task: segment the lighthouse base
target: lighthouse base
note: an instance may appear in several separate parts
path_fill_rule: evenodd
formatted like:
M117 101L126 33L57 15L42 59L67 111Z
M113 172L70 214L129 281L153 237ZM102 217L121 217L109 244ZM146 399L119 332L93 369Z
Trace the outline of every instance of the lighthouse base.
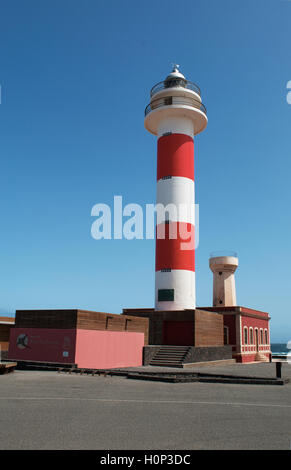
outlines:
M223 326L223 316L215 312L210 312L198 309L173 311L156 311L153 309L124 309L122 314L149 318L149 345L156 345L186 346L205 347L216 347L224 345Z
M198 348L205 349L202 353L207 354L206 349L217 348L225 346L232 349L232 358L239 362L259 362L271 360L270 337L269 323L270 317L268 313L240 306L223 307L201 307L197 309L170 311L156 311L152 309L124 309L123 314L138 317L145 317L149 319L149 346L166 347L165 355L172 356L175 351L169 351L170 347L177 348L190 347L194 350ZM212 357L209 361L225 359ZM191 362L199 362L194 360Z

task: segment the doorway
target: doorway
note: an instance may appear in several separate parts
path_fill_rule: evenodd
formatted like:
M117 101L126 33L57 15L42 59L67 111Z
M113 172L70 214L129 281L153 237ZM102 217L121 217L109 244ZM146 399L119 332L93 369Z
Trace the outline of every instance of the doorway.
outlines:
M182 322L184 321L165 321L163 325L163 344L166 345L194 346L194 322L188 321Z

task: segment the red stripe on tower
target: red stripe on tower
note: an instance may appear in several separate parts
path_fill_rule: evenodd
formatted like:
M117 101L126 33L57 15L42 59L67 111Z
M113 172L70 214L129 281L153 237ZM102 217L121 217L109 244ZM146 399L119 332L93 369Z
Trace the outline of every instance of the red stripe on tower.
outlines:
M157 180L170 175L180 177L186 177L194 181L194 141L190 136L183 134L171 134L163 136L158 139L157 160Z
M179 270L184 270L195 271L194 231L194 227L191 223L175 222L171 222L167 223L158 224L156 231L156 272L164 269Z

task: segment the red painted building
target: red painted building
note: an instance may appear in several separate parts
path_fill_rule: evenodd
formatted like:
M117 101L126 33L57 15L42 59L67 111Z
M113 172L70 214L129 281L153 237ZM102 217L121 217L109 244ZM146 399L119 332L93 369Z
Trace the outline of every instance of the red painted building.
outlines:
M270 317L268 313L256 310L238 306L228 307L211 307L199 308L203 310L214 311L223 314L224 322L224 344L232 345L233 353L233 357L239 362L249 362L266 360L270 360L271 355L269 323Z
M41 310L37 311L16 311L15 327L10 330L9 359L21 362L37 362L61 364L70 364L82 368L103 369L136 366L141 366L143 361L143 348L148 342L148 320L144 318L137 318L99 312L91 312L80 310Z

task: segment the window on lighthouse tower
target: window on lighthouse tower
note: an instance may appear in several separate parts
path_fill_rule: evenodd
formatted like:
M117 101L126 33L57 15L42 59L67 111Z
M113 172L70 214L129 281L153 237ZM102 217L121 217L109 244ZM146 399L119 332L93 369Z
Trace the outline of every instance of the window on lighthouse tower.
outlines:
M174 289L159 289L158 292L158 300L159 302L164 301L174 301Z

